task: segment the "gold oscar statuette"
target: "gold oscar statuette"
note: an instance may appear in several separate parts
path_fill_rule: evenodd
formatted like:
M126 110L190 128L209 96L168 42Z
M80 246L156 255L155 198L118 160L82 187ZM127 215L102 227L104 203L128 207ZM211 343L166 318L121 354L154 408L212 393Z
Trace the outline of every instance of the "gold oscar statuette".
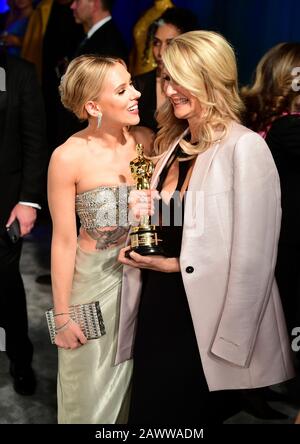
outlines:
M155 225L151 225L149 215L141 216L140 224L131 228L130 237L131 245L131 249L127 252L126 256L130 258L129 253L132 251L136 252L141 255L163 255L163 250L159 243L160 242ZM136 147L138 157L134 159L130 162L130 168L133 179L136 181L136 186L137 190L146 190L150 189L150 182L154 169L154 165L151 160L145 159L143 151L143 144L137 144Z

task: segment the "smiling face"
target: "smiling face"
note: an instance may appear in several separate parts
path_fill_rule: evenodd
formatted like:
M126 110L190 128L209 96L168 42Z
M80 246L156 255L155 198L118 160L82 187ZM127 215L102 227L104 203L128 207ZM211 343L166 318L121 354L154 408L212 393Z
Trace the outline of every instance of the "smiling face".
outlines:
M198 121L201 117L202 113L202 108L199 101L190 91L183 87L179 85L173 80L172 80L167 72L163 72L163 89L165 94L168 98L173 107L174 115L179 119L187 119L191 124L194 120Z
M138 100L141 96L140 92L135 89L132 83L130 75L124 66L120 63L117 63L109 69L103 82L102 89L100 95L99 101L95 102L102 114L102 127L106 126L122 126L135 125L139 123Z
M164 51L169 44L172 40L174 38L180 34L180 30L173 25L165 23L157 27L153 40L153 54L159 70L161 70L163 66L162 59L162 55Z

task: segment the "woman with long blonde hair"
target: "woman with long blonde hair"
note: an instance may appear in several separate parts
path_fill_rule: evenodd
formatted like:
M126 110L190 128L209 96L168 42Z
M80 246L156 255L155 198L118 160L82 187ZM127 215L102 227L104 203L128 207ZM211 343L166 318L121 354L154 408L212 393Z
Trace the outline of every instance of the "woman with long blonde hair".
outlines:
M167 100L158 114L159 131L155 144L156 153L162 155L156 167L150 186L160 192L158 223L165 256L143 256L133 251L126 257L127 247L121 250L119 259L125 265L124 270L117 363L134 356L132 399L129 419L131 423L149 424L196 424L222 421L223 412L219 412L221 391L268 386L291 378L293 374L287 333L274 276L278 236L280 228L280 190L278 174L269 149L262 138L239 123L243 105L238 93L237 70L234 52L228 42L219 34L206 31L192 31L174 38L162 56L164 64L164 90ZM136 213L142 210L142 204L146 197L151 203L151 193L140 192L135 208Z

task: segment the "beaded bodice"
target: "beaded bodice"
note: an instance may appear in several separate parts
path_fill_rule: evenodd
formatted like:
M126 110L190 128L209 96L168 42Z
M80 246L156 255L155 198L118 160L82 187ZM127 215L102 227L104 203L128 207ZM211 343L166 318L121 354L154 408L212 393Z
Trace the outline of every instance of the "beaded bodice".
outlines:
M133 186L121 185L119 186L100 186L96 188L76 195L75 206L82 228L88 230L102 227L117 226L127 226L128 224L127 209L129 192L134 188Z
M96 188L76 195L75 204L76 211L80 220L81 227L89 234L91 238L97 241L96 249L100 249L107 248L118 243L129 230L128 213L128 200L129 192L136 187L125 185L107 186L100 186Z

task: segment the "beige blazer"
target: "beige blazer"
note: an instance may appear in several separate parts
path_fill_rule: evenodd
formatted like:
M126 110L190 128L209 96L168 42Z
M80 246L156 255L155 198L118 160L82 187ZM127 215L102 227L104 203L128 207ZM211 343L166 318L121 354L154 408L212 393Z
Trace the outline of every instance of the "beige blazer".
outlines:
M181 272L191 313L204 372L210 390L251 388L271 385L294 377L289 341L274 275L281 218L280 192L279 177L271 154L265 142L259 135L236 123L232 123L226 138L198 156L189 184L189 192L185 202L185 218L180 259ZM125 266L124 271L120 315L119 334L116 364L131 358L141 289L140 270ZM152 181L152 188L156 186L159 174L176 145L177 140L157 166Z

